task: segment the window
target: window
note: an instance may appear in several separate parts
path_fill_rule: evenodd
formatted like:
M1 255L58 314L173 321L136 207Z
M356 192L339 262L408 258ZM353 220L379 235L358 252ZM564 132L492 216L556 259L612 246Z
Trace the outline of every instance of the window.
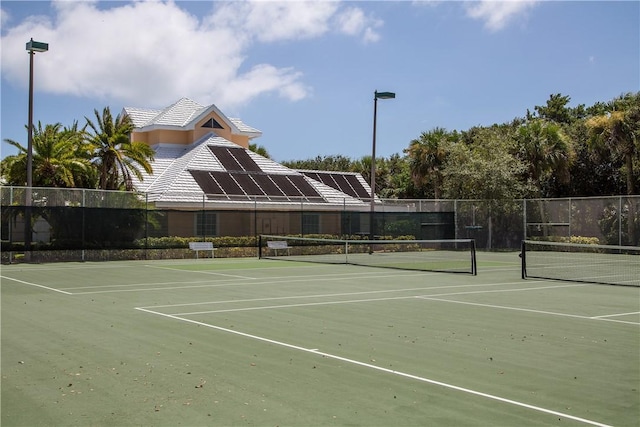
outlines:
M208 128L223 129L223 128L215 119L211 118L209 120L205 122L202 126L204 128Z
M217 216L215 212L198 212L196 216L196 235L204 237L217 235L217 231L216 227L217 223Z
M320 215L316 213L303 213L302 220L302 230L303 234L320 234Z

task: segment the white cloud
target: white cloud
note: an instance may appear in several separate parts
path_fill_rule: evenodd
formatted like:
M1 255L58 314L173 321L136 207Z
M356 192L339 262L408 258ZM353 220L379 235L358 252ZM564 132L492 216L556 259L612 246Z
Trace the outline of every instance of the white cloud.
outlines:
M346 35L357 36L361 34L364 42L374 42L378 41L380 37L375 28L382 26L382 21L371 17L366 16L362 9L358 8L352 7L347 9L336 17L336 25L339 31Z
M257 44L308 39L335 32L370 42L380 38L374 29L382 23L366 16L358 7L343 8L340 2L273 2L269 1L212 3L212 9L207 15L196 16L188 12L179 2L139 1L102 9L97 2L60 1L53 2L52 15L32 17L4 30L1 42L2 76L11 83L27 86L27 56L23 48L28 38L49 43L50 51L37 55L35 70L38 90L81 97L106 99L122 102L127 105L163 106L185 95L203 103L214 102L223 108L234 108L262 94L271 93L293 101L309 96L311 89L303 81L303 74L290 66L279 68L270 64L259 64L244 70L249 49ZM7 17L2 11L3 25Z
M10 14L3 9L0 8L0 26L4 27L10 20Z
M498 31L504 28L516 18L526 14L527 11L536 5L540 1L534 0L505 0L501 1L493 0L483 0L481 1L470 2L466 4L467 15L472 18L484 21L485 27L491 31Z
M259 41L266 42L317 37L324 34L329 30L328 21L339 9L339 4L335 2L318 1L314 2L299 2L289 1L277 2L258 1L254 2L232 2L224 4L215 14L212 18L222 24L239 28L244 32Z

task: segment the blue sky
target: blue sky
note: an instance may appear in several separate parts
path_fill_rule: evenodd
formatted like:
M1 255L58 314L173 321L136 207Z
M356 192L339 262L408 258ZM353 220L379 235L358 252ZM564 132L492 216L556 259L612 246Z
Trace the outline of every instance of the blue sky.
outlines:
M328 155L344 155L355 159L371 154L374 91L394 91L398 98L378 101L377 156L401 155L412 139L435 127L464 130L473 126L507 122L546 102L552 93L571 96L571 106L607 101L623 93L640 90L640 1L479 1L459 2L361 1L157 2L1 1L1 120L2 158L16 152L3 141L7 138L27 143L29 58L24 45L30 39L49 43L49 51L35 56L34 121L69 125L107 106L119 113L124 106L163 108L186 96L204 105L215 104L229 117L238 117L264 134L253 141L265 147L276 161L298 160Z

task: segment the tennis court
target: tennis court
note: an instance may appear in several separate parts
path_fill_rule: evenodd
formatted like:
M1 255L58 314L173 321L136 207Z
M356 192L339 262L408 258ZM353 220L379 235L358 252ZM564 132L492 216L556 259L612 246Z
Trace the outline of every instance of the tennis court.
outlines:
M257 425L262 426L353 425L371 426L412 425L500 426L589 425L638 426L640 416L640 288L522 278L518 253L477 253L477 275L389 269L355 265L330 265L274 259L213 259L19 265L2 265L2 425Z

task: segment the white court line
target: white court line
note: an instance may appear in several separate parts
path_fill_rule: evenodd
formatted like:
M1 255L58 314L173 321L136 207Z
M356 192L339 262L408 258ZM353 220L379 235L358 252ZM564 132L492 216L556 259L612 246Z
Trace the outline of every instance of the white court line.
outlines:
M61 288L70 290L83 289L99 289L103 290L96 293L111 292L117 292L120 290L104 290L106 288L120 288L142 286L158 286L176 284L174 285L185 284L209 284L202 286L196 286L194 288L202 287L235 284L240 285L237 280L233 281L225 281L211 282L211 280L196 280L192 281L173 281L165 282L143 283L108 285L100 285L66 288ZM259 282L258 284L268 284L275 283L274 280L278 280L278 284L289 280L294 281L300 278L308 279L315 276L304 275L306 276L288 276L268 278L269 282ZM343 278L347 279L349 275L359 275L355 278L369 278L368 274L372 274L376 277L381 277L373 273L337 273L335 274L330 274L314 277L327 277L338 276L338 279ZM169 288L159 288L150 290L173 289L180 289L180 286ZM260 280L255 278L243 278L246 280ZM132 291L143 291L146 289L135 289ZM192 288L193 286L184 286L184 288ZM418 274L414 273L409 276ZM247 283L250 284L255 284L257 283Z
M56 292L62 293L68 295L73 295L73 293L68 292L61 290L33 283L13 278L6 276L0 276L1 278L10 280L31 286L37 287Z
M400 289L374 290L370 291L352 292L325 294L299 295L280 297L257 298L201 302L148 306L142 308L166 308L186 306L223 304L228 303L253 302L257 302L278 300L299 299L314 298L331 297L346 296L363 295L406 292L415 291L423 291L427 290L459 288L480 287L501 286L517 284L522 282L507 282L503 283L494 283L466 285L447 285L432 287L404 288ZM529 283L534 283L537 281L532 281ZM260 281L259 285L264 284Z
M592 286L588 284L573 284L561 286L548 286L500 290L474 291L435 294L430 296L426 295L418 295L351 300L308 303L288 304L227 309L174 313L174 316L196 315L251 311L270 309L291 308L310 306L330 305L398 300L407 299L421 299L500 309L574 318L586 320L597 320L636 325L640 325L640 323L620 320L572 314L514 307L452 300L438 297L487 293L533 291L543 289L550 289L570 287ZM202 303L194 303L154 306L145 308L168 308L182 306L190 306L208 304L267 301L297 298L302 299L316 297L350 295L348 294L336 294L332 295L320 295L272 298L236 300ZM396 291L371 291L360 293L349 293L353 295L390 292ZM477 286L482 285L461 285L458 287ZM448 288L448 286L442 286L437 288Z
M556 316L567 317L590 320L595 320L608 321L636 325L640 326L640 323L595 317L554 312L539 310L505 306L469 302L445 299L426 296L420 296L416 298L428 300L438 301L452 303L492 308L502 309L507 310L528 312L538 314L552 315ZM448 294L452 296L456 294Z
M370 273L357 276L351 276L347 277L343 274L327 275L316 277L307 275L303 276L290 277L290 276L271 278L264 282L253 281L249 283L245 283L241 281L229 282L219 282L203 285L165 287L154 288L132 289L103 290L86 292L77 292L73 294L80 295L127 292L134 292L157 291L183 289L190 289L212 287L237 286L279 284L297 282L302 278L306 280L312 279L318 281L335 281L362 278L362 279L394 277L395 278L406 276L413 276L420 275L415 273L411 274L401 275L379 276L381 275L371 276ZM108 285L98 286L95 288L103 288ZM153 283L145 286L157 286ZM329 277L331 276L339 276L337 277ZM356 273L348 273L351 274L358 274ZM126 286L133 286L131 285L123 285Z
M346 304L356 303L397 300L408 299L413 299L417 297L413 296L403 296L401 297L395 297L375 298L355 300L321 302L290 304L276 305L270 306L248 307L233 309L210 310L197 312L174 313L173 315L177 316L190 315L211 314L233 312L250 311L269 309L290 308L314 306Z
M257 278L252 277L236 275L221 273L213 271L188 270L176 268L166 267L150 265L144 265L145 267L159 269L167 270L176 271L187 273L194 273L214 275L224 276L228 277L245 279L249 280Z
M72 290L95 289L114 288L138 287L151 286L173 285L186 284L212 284L212 280L195 280L193 281L174 281L164 282L144 283L122 284L100 285L84 286L80 287L60 288L66 290ZM226 280L224 281L216 281L215 284L237 283L237 280ZM118 291L117 289L113 289L114 292Z
M261 310L267 309L290 308L309 306L330 305L352 303L356 303L399 300L406 299L433 299L429 297L420 295L410 295L406 296L374 298L351 300L337 301L330 301L311 303L285 304L269 306L247 307L231 309L211 310L192 312L174 313L174 315L194 315ZM372 291L357 293L351 293L327 295L319 295L271 298L222 301L218 302L178 304L172 305L165 305L142 307L140 308L167 308L183 306L188 306L224 303L270 301L268 300L298 299L332 296L360 295L390 292L398 292L392 290L390 291ZM473 291L452 293L436 294L433 296L445 296L483 293L508 292L524 290L530 290L545 289L550 287L540 287L536 288L498 290L480 291ZM405 289L402 291L433 289L451 288L453 286L440 286L442 287L430 288ZM454 287L498 286L503 284L491 284L489 285L459 285ZM586 285L566 285L569 287Z
M624 313L605 315L598 316L594 316L591 318L596 319L603 319L613 317L625 316L630 315L640 314L640 312L630 312L628 313Z
M135 308L137 310L209 328L276 345L348 363L367 368L427 383L473 395L528 409L539 412L556 416L591 425L602 427L611 427L609 425L564 413L517 401L486 393L411 374L386 368L328 353L320 351L262 337L206 323L141 308Z

